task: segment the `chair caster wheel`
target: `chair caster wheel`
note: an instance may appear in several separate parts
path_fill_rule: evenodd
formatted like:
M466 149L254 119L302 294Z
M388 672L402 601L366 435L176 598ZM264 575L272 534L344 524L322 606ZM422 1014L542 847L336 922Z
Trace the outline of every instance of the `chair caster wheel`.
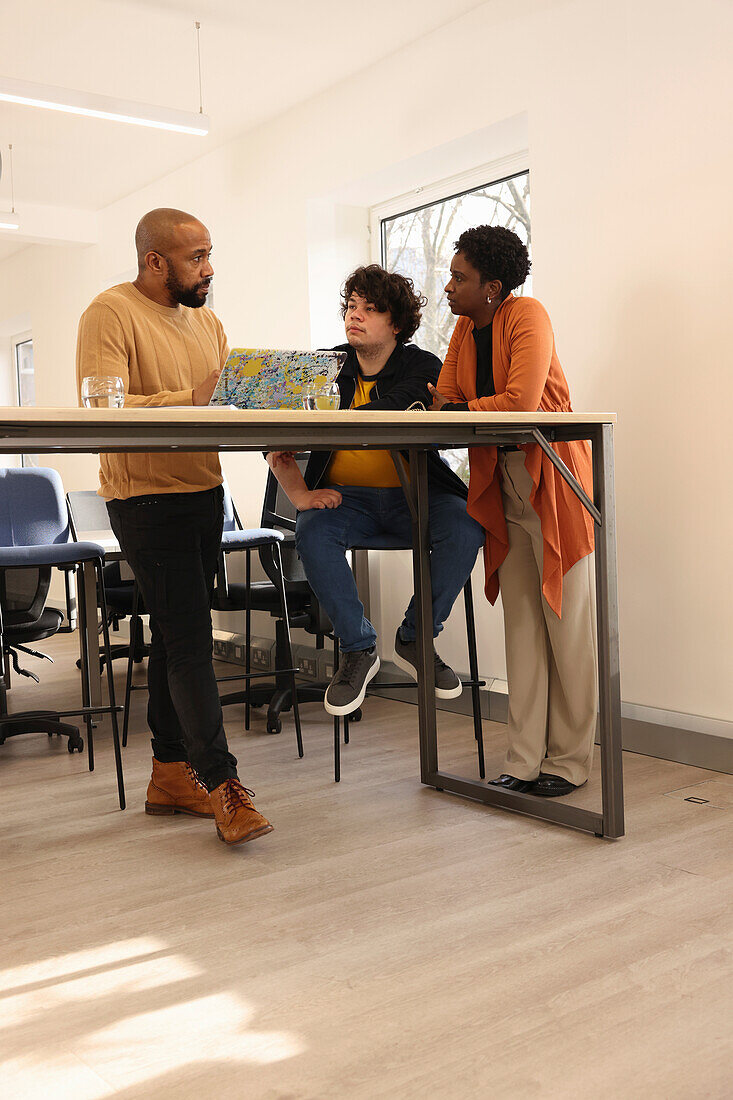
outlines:
M81 754L83 750L84 746L84 742L82 738L77 739L79 740L69 740L67 744L67 749L70 754L73 754L76 750Z
M282 729L282 725L281 720L277 719L273 722L268 720L266 727L269 734L277 734L281 733Z
M362 712L361 708L359 708L348 716L348 722L358 722L362 720Z

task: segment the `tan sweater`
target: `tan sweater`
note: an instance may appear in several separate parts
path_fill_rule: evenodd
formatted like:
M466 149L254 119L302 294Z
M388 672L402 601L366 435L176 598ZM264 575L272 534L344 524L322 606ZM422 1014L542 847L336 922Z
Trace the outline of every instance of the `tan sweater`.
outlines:
M110 288L96 297L82 316L79 325L77 347L77 390L85 376L118 375L124 382L126 407L192 405L192 391L214 370L224 365L228 354L227 340L221 322L209 308L164 307L148 299L129 282ZM212 488L223 481L218 454L202 452L153 453L100 453L100 494L106 498L123 499L139 495L194 492Z

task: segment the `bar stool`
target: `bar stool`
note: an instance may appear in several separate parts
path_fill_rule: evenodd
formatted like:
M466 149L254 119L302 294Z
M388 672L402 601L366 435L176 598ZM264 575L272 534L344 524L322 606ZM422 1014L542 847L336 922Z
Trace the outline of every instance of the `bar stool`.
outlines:
M461 681L463 687L471 687L474 732L477 748L479 775L481 779L485 779L485 769L480 689L485 685L485 680L479 679L474 609L471 576L464 585L463 591L466 623L466 633L469 663L469 679ZM353 550L411 550L413 546L385 535L378 535L366 545L354 546ZM334 728L334 770L335 782L340 782L341 762L341 753L340 718L336 715L333 720ZM414 679L395 683L374 685L381 691L416 687ZM350 717L345 715L343 719L344 730L343 741L348 745L350 734L349 727ZM334 636L334 670L338 670L338 639Z
M485 778L480 689L486 682L479 679L473 598L470 576L464 587L464 597L469 665L469 679L462 684L471 688L474 730L477 749L480 779ZM262 520L284 534L295 557L294 538L297 514L294 507L270 469L267 478L262 516ZM332 639L334 648L334 670L338 668L338 639L334 636L331 625L318 605L315 610L312 606L303 623L295 623L315 635L319 647L325 638ZM353 547L354 549L411 550L411 545L381 534L366 546ZM336 783L340 781L341 763L341 751L340 718L334 717L334 774ZM322 701L328 683L300 685L303 700ZM300 574L294 584L299 595L302 587L310 594L311 605L317 604L298 559ZM349 723L361 720L361 709L344 719L344 743L349 744ZM411 680L392 684L379 684L380 690L390 690L394 688L414 688L416 682ZM307 464L307 455L296 455L296 462L303 473Z

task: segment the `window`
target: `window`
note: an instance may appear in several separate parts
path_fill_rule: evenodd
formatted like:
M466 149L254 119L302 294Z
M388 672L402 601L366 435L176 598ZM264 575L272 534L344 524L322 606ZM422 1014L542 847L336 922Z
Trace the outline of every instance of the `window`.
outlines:
M380 219L382 264L387 269L411 277L416 289L428 298L415 339L422 347L433 352L442 360L445 355L456 320L447 305L444 288L449 278L455 242L464 230L479 225L500 225L515 231L531 251L530 192L529 171L522 171L486 184L456 193L421 206ZM462 450L443 450L442 456L467 483L468 477L468 451ZM531 293L531 276L515 294Z
M34 407L36 402L33 348L33 341L30 334L25 334L13 340L13 352L17 389L17 395L18 405L22 407ZM35 466L39 464L36 456L23 454L21 458L21 466Z
M18 403L20 407L35 406L35 384L33 354L33 342L31 337L19 339L15 344L15 362L17 382Z
M448 280L455 241L465 229L480 225L500 225L515 231L531 250L529 173L525 171L392 216L381 219L382 264L388 269L410 277L418 290L428 297L417 339L421 346L444 358L456 319L448 308L443 288ZM531 277L516 293L531 293Z

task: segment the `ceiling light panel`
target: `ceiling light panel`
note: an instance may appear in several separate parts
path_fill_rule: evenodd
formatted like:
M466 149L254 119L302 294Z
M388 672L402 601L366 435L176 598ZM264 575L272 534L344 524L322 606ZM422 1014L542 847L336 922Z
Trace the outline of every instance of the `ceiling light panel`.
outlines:
M0 76L0 100L14 103L149 127L181 133L204 136L209 132L209 120L205 115L156 106L85 92L42 85Z

